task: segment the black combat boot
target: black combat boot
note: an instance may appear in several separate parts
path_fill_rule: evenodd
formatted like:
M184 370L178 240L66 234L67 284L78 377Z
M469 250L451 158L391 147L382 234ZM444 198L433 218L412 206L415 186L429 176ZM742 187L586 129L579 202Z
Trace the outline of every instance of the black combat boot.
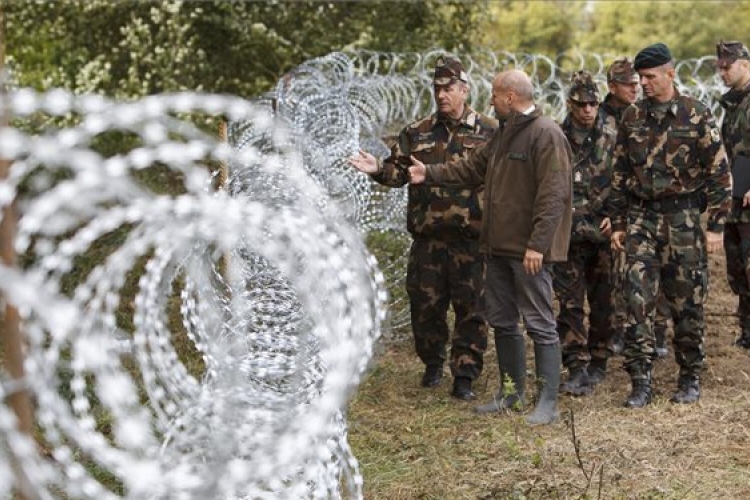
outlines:
M589 385L593 387L593 386L597 385L603 381L606 376L607 358L592 358L588 366L588 375Z
M698 376L688 375L680 375L678 382L678 391L674 393L670 400L671 403L686 404L691 404L697 402L700 397L700 384Z
M739 347L743 349L750 349L750 332L743 330L740 336L735 342L735 346Z
M560 418L557 408L557 400L560 381L561 351L559 343L544 345L535 343L534 347L537 379L537 383L542 385L539 391L538 401L533 413L526 418L527 423L531 426L552 424Z
M454 380L453 388L451 394L451 396L457 399L465 401L471 401L476 399L476 395L472 389L472 382L471 378L458 376Z
M499 335L495 333L495 342L500 376L501 386L497 394L488 403L475 407L474 412L478 414L496 413L505 410L522 411L524 403L525 382L526 372L525 347L524 337L520 335Z
M645 378L631 378L631 384L632 386L631 393L624 403L624 406L628 408L640 408L649 404L652 398L651 373L648 373Z
M431 364L427 365L421 381L422 387L430 388L438 386L440 384L443 374L443 365Z
M581 396L590 395L593 391L593 387L590 382L588 372L586 366L574 366L570 368L569 373L568 380L560 386L560 392L573 395L574 396Z

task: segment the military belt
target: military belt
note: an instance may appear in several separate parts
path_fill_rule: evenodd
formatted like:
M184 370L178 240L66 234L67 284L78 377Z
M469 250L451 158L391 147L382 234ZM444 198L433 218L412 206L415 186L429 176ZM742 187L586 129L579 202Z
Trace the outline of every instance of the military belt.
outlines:
M697 192L684 195L678 195L668 196L652 200L635 197L631 197L631 205L647 210L668 213L676 212L687 209L702 209L701 196Z

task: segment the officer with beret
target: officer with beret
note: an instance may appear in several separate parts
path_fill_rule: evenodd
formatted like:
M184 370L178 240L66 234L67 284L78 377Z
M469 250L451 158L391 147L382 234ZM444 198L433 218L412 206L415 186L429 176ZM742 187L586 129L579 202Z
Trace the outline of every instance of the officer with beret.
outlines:
M645 97L625 111L619 126L613 162L613 181L610 202L613 230L611 241L614 249L626 252L626 288L628 316L624 352L626 369L630 375L632 390L625 402L625 407L636 408L650 404L652 397L652 366L656 356L653 324L657 297L661 290L668 301L674 323L674 351L679 370L677 390L670 399L675 403L693 403L700 398L700 379L705 360L704 343L705 322L703 308L707 287L707 253L722 250L724 223L730 204L730 179L725 152L718 127L710 110L704 103L680 94L674 84L675 70L671 53L665 44L657 43L644 48L635 56L634 67L638 73ZM707 203L708 213L707 232L701 228L701 212Z
M589 72L579 71L572 75L567 104L569 111L561 127L573 151L573 219L567 261L553 263L553 284L559 307L556 323L562 349L562 362L569 372L568 380L560 386L561 392L577 396L588 395L604 377L608 359L611 354L611 343L615 330L613 253L610 247L611 222L604 212L611 185L611 173L610 162L616 135L605 133L603 117L599 111L599 88ZM584 304L587 299L589 304L588 329L584 321Z
M487 341L487 327L481 309L483 301L485 261L478 246L482 219L483 189L477 186L440 187L436 186L410 185L408 189L407 228L413 239L407 267L406 286L410 301L411 324L417 354L426 366L420 385L430 388L440 384L446 359L446 347L451 338L447 317L448 308L452 305L455 316L454 331L450 353L450 368L454 378L452 396L460 400L476 399L471 383L481 374ZM380 164L371 154L362 152L348 160L354 167L368 174L378 183L399 188L409 182L408 168L411 164L410 155L426 163L440 163L465 158L491 137L498 125L496 120L478 113L466 104L469 88L467 73L460 60L454 56L444 55L436 59L433 81L436 112L407 126L401 132L388 157Z
M619 122L625 109L637 101L639 92L639 75L634 69L632 60L626 56L614 60L607 70L607 81L609 92L601 104L599 111L604 123L603 129L606 134L612 135L616 138ZM665 297L661 293L657 300L657 306L654 327L657 357L662 358L667 356L668 352L666 345L666 334L668 326L669 307ZM626 313L625 297L621 294L616 294L615 301L616 330L613 339L612 349L617 353L621 353L623 348ZM621 252L615 256L616 278L615 289L622 289L622 282L624 278L624 256ZM597 383L605 374L605 370L596 363L589 365L590 378Z
M739 297L738 313L740 333L735 345L745 349L750 349L750 102L750 53L746 45L738 41L726 42L721 41L717 45L717 70L724 83L730 89L721 97L720 102L725 111L722 127L722 135L733 177L733 192L731 209L727 217L724 237L727 275L731 290Z

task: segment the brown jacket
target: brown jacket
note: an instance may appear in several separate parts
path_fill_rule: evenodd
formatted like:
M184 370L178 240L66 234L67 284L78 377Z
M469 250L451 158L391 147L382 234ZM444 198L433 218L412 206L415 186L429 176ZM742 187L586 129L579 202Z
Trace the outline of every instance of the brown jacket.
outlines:
M451 185L485 184L484 215L480 240L485 251L489 254L523 259L527 248L543 253L544 262L559 262L567 260L572 218L572 153L568 142L558 125L537 108L528 115L515 113L510 116L487 144L476 149L471 156L454 163L428 165L427 170L427 183Z

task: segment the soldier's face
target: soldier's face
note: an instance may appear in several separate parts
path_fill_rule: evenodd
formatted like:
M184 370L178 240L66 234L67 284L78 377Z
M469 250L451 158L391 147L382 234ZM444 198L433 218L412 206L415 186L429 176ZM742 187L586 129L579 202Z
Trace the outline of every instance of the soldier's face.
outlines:
M636 82L628 83L609 82L609 90L613 97L623 105L634 104L638 98L638 90L639 84Z
M738 90L742 89L750 77L750 62L742 60L736 60L730 63L720 60L717 63L717 70L722 80L726 86Z
M577 101L570 99L568 101L568 105L573 123L576 127L583 128L592 128L596 120L599 104L595 101Z
M454 119L459 119L463 113L464 105L468 91L468 87L461 82L456 82L446 85L434 85L434 91L435 101L439 112Z
M640 82L645 96L658 102L666 102L672 99L673 95L673 82L675 73L672 67L665 65L660 67L639 70Z

